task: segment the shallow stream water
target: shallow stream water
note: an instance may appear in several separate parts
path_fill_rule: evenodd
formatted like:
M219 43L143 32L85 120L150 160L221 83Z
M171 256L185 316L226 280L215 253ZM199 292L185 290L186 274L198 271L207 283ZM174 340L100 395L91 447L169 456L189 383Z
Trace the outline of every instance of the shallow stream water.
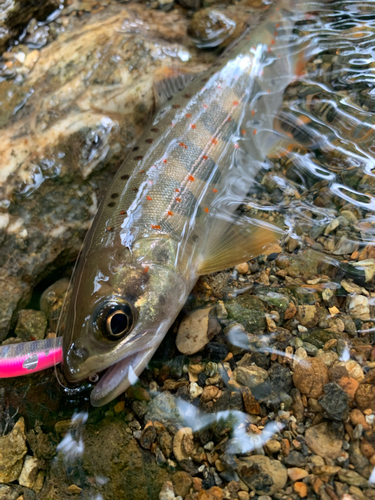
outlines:
M63 499L68 498L154 500L288 499L311 498L358 500L375 498L375 239L375 2L332 1L310 7L305 18L296 24L293 36L309 39L314 54L285 92L283 105L275 122L275 129L284 139L281 147L269 154L238 214L263 218L286 229L285 236L263 255L235 268L201 278L142 377L123 395L100 409L89 406L90 382L78 387L67 387L58 368L20 379L0 380L1 414L0 499ZM54 333L73 262L106 185L149 118L152 109L151 66L177 60L203 66L215 61L221 49L196 49L186 32L187 16L208 16L195 4L126 5L81 3L67 5L50 23L31 26L30 31L50 26L27 43L27 32L3 54L0 78L1 107L0 118L4 135L0 176L2 197L0 219L3 317L0 322L4 343L23 341ZM249 2L241 7L252 10L253 23L268 5ZM240 4L220 7L223 15L239 17ZM82 46L69 48L78 31L85 33ZM138 80L141 96L133 97L129 83ZM63 36L62 51L51 65L59 39ZM121 65L136 71L136 76L125 77ZM142 11L147 8L155 21L148 24ZM112 53L111 29L118 43ZM169 12L150 10L168 5ZM36 44L45 34L44 48Z

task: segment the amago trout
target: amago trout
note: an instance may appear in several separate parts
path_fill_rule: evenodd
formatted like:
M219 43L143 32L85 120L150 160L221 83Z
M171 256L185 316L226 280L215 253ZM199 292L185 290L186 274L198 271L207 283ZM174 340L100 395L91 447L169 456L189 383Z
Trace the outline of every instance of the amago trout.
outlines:
M260 254L265 246L277 239L281 230L260 220L234 220L233 213L243 201L270 148L277 147L278 138L273 129L273 120L281 106L283 91L301 69L305 59L306 40L293 35L294 24L305 15L295 2L287 0L267 12L265 20L254 30L249 30L208 70L183 87L183 77L168 81L159 95L165 101L115 177L89 231L74 274L73 284L60 321L59 334L63 334L63 369L68 382L79 382L105 370L91 394L91 403L96 406L103 405L121 393L141 374L185 302L199 275L224 269Z

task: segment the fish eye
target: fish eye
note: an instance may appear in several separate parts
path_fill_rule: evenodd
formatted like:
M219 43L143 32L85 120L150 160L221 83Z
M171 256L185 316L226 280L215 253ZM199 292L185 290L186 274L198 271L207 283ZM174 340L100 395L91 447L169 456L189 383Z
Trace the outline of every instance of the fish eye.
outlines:
M99 325L103 336L109 340L119 340L126 336L132 330L134 321L134 316L132 308L128 302L124 302L120 304L108 304L101 310Z

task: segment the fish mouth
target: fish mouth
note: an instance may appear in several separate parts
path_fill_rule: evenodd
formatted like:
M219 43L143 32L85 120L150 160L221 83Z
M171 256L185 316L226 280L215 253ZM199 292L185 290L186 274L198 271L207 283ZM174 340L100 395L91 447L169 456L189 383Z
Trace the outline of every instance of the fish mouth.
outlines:
M139 376L143 371L157 349L158 345L152 348L134 353L129 355L120 361L111 366L101 375L99 380L92 391L90 397L91 406L98 407L103 406L121 394L137 382Z

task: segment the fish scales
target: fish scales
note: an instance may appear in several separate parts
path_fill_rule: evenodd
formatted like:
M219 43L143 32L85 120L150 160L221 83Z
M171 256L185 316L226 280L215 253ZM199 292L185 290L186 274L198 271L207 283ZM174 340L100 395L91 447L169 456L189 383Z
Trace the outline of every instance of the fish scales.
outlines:
M64 373L68 381L77 382L106 369L91 394L92 404L101 406L112 399L136 380L150 359L179 312L200 274L222 269L259 254L267 243L277 241L276 227L255 220L245 228L233 224L233 213L245 197L269 149L277 138L273 131L273 120L281 105L283 92L296 74L305 58L303 41L292 37L294 22L302 17L294 15L294 0L286 0L266 14L267 19L254 30L249 30L228 50L214 66L199 76L160 108L116 175L88 233L61 318L58 333L63 333Z

